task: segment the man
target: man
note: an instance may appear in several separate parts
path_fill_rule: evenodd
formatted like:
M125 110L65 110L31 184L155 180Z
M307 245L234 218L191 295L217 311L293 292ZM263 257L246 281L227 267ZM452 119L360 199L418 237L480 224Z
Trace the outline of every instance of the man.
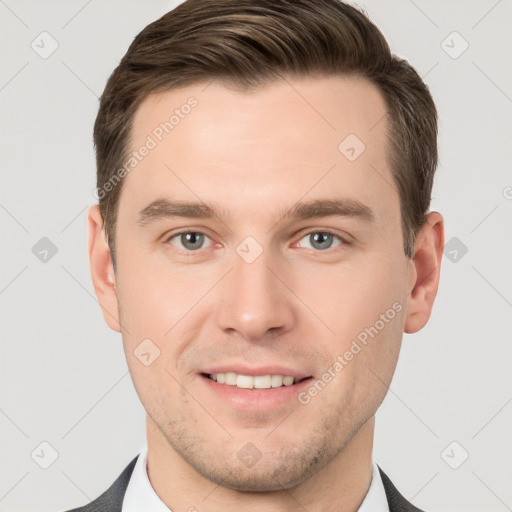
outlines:
M427 324L437 291L444 236L442 215L428 211L437 157L437 113L428 89L408 62L393 56L381 33L359 10L336 0L189 0L145 28L135 39L105 87L94 131L97 156L99 205L89 209L89 251L93 283L108 326L121 333L131 377L147 414L147 449L134 458L109 490L79 511L223 511L238 510L375 512L419 510L404 499L372 458L375 413L384 398L394 372L404 331L412 334Z

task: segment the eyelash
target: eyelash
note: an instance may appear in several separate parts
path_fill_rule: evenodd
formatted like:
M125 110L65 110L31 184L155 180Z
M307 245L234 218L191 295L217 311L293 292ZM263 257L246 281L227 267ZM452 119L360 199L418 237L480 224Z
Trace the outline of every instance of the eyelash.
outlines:
M331 235L335 238L339 239L341 243L334 247L323 250L318 250L312 249L314 252L321 253L325 252L326 253L330 252L334 250L338 247L352 245L347 239L336 233L328 229L322 230L315 229L310 231L303 234L299 240L299 241L306 237L310 235L319 233L324 234ZM173 234L166 238L164 241L165 244L169 244L172 239L179 237L182 235L190 233L203 235L211 240L211 239L207 234L200 231L192 230L185 230ZM199 254L203 249L203 248L195 250L190 250L182 249L182 251L191 255Z

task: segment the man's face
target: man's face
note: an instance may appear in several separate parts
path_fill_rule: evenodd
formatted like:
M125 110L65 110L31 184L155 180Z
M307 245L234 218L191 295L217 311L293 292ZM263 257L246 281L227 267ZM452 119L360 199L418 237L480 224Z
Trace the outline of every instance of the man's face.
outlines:
M283 489L302 482L337 457L380 405L394 370L403 333L412 266L404 254L399 200L388 164L385 105L376 87L361 78L284 79L250 92L239 92L218 84L199 84L148 97L135 115L131 148L135 151L151 137L158 143L126 178L120 199L116 236L117 258L116 288L125 351L134 384L162 450L173 451L198 472L222 486L246 490ZM149 207L154 201L203 204L215 209L214 216L193 217L165 215L172 209ZM317 201L339 201L339 215L293 216L300 205ZM198 104L181 110L179 122L158 142L154 130L193 96ZM280 384L279 376L294 377L294 385L250 390L221 382L226 379L244 386ZM217 383L208 376L220 373Z

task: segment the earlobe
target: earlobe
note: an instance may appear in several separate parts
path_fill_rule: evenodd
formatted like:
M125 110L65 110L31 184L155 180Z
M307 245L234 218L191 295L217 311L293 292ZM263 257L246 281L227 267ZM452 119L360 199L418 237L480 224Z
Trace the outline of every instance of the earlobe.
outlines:
M409 284L410 293L407 302L407 310L404 331L408 333L414 333L423 328L429 320L438 288L440 275L440 269L444 243L444 219L438 212L430 212L427 216L427 220L416 236L414 254L411 263L413 267Z
M98 205L94 205L89 208L88 215L88 249L91 275L95 292L102 310L105 320L111 329L121 333L119 318L118 300L116 290L115 276L109 247L104 235L103 226L103 220Z

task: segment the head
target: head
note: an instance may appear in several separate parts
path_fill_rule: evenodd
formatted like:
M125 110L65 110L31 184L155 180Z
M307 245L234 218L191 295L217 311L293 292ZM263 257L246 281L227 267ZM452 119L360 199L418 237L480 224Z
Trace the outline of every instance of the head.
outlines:
M122 334L125 351L136 390L161 441L200 475L230 488L256 491L288 488L306 480L341 455L372 418L383 399L395 369L403 332L416 332L427 323L437 289L443 237L442 216L428 211L437 159L437 114L431 95L415 70L404 60L393 56L381 32L357 9L336 0L188 0L147 27L136 38L107 82L94 128L99 206L89 210L92 279L108 325ZM236 369L251 375L256 370L275 375L290 371L298 382L267 403L246 403L243 394L220 392L208 375ZM256 465L243 464L244 449L260 454Z

